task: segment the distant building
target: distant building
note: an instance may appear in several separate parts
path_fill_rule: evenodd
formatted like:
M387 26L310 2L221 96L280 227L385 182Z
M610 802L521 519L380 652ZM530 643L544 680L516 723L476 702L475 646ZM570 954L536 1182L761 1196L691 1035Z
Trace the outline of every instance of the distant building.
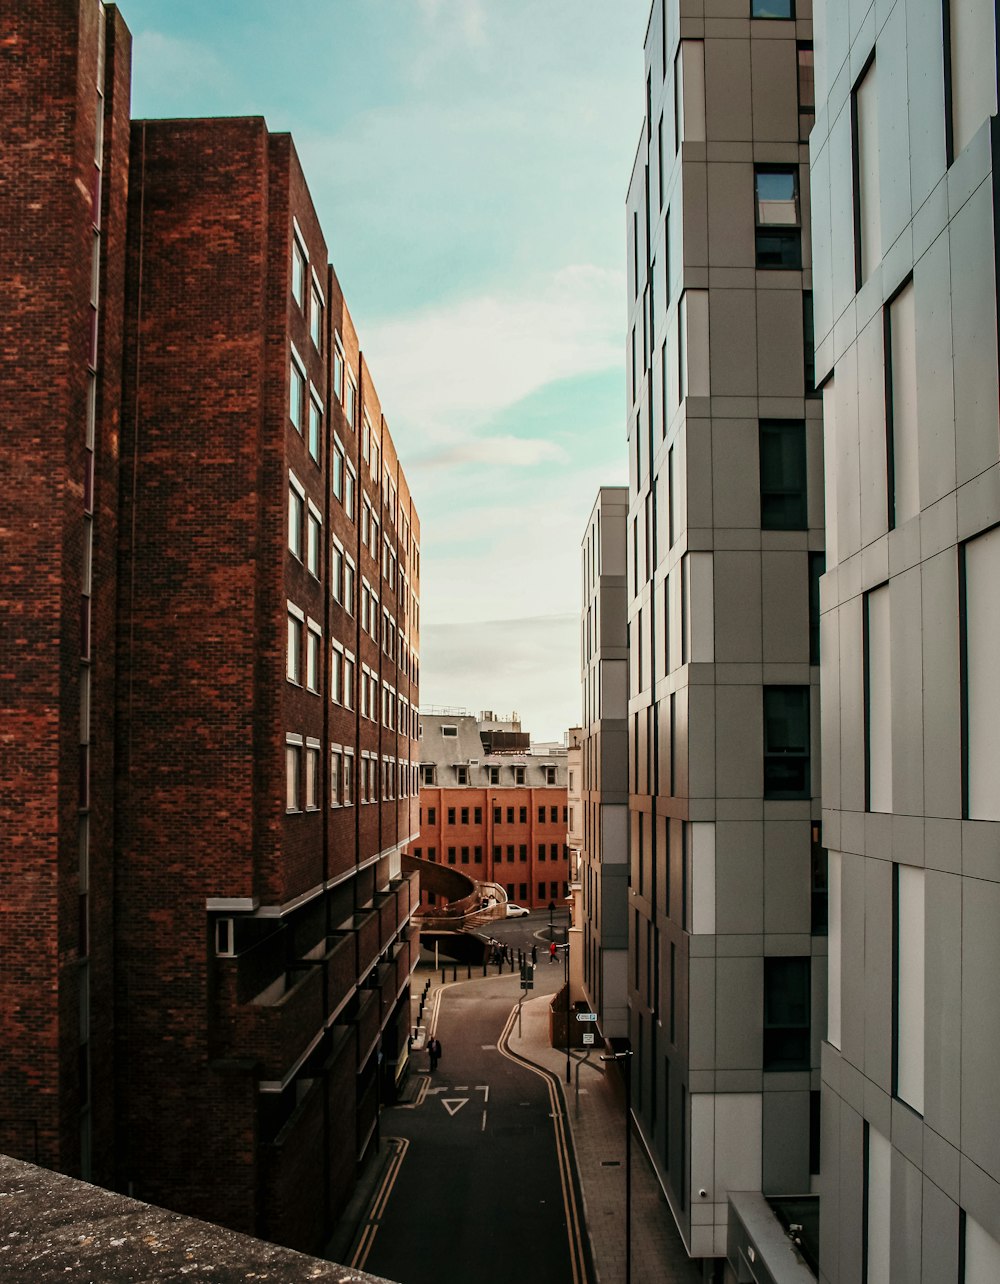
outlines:
M766 1260L758 1233L782 1243L783 1196L810 1196L818 1169L817 1131L826 964L826 862L820 826L818 596L824 545L822 409L813 374L807 140L814 115L810 0L751 0L696 13L678 0L654 2L645 41L645 120L627 200L629 509L628 530L630 861L628 994L635 1116L689 1253L696 1258L725 1258L737 1273L743 1235ZM815 1250L815 1198L792 1215L806 1254Z
M116 9L91 0L10 5L1 88L7 180L0 195L2 278L13 292L4 313L0 626L0 692L10 752L0 763L0 895L4 909L0 993L0 1150L297 1248L321 1248L376 1138L379 1105L405 1071L416 881L400 874L400 851L417 827L420 524L291 141L257 119L129 121L129 33Z
M582 745L582 834L579 875L582 916L583 989L592 1010L598 1014L600 1032L606 1039L628 1036L627 982L628 946L628 637L626 587L626 536L628 492L626 487L603 487L599 492L582 541L583 602L581 632L583 712Z
M488 711L479 718L463 711L420 714L420 835L409 844L407 853L419 859L455 866L483 884L498 883L509 899L530 908L543 908L553 902L562 907L568 894L567 801L567 751L565 745L533 746L517 718L497 719ZM433 904L431 892L423 895L423 904Z

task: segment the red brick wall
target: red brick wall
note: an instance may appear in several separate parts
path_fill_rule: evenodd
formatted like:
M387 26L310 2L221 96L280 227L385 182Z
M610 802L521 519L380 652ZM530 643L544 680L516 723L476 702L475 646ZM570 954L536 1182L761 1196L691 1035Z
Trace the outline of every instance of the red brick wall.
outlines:
M420 836L407 847L407 854L429 859L429 849L434 848L434 859L443 866L450 865L449 848L455 848L454 868L473 878L515 887L510 899L532 908L546 908L551 899L561 902L568 877L568 859L564 856L567 828L565 816L567 793L565 787L524 788L420 787ZM500 806L503 820L495 824L492 808ZM468 865L462 862L462 847L469 848ZM482 849L482 863L476 864L475 847ZM481 823L475 824L475 807L481 808ZM514 823L507 822L508 808L514 808ZM455 823L448 824L449 808L455 810ZM501 847L500 861L494 861L494 847ZM462 824L463 809L468 809L468 824ZM539 858L539 844L544 844L545 860ZM558 884L556 897L552 897L551 883ZM525 822L520 821L521 808L527 809ZM539 820L539 809L544 807L545 821ZM557 859L552 859L552 845L557 847ZM551 820L551 808L556 808L556 821ZM521 846L526 847L526 858L521 860ZM521 885L526 885L527 895L522 898ZM431 808L436 815L433 823L429 820ZM539 885L544 883L544 893L539 893ZM508 848L513 847L513 860L509 855ZM429 904L424 895L421 903Z
M81 962L88 950L93 1076L94 1175L108 1175L112 1097L109 1083L111 800L111 685L114 669L114 579L123 199L127 180L127 139L121 130L128 99L130 42L113 9L103 81L105 123L103 217L95 220L95 146L98 111L100 10L96 0L55 0L49 5L25 6L5 35L0 55L3 179L0 184L0 278L4 292L0 331L0 402L6 431L0 443L0 484L5 498L0 553L5 591L0 606L0 710L5 748L0 760L0 932L4 950L0 981L0 1148L75 1173L81 1172L79 1063ZM79 933L81 598L84 562L85 505L93 503L91 635L90 862L90 945ZM93 499L85 500L88 370L92 357L91 267L96 222L101 223Z

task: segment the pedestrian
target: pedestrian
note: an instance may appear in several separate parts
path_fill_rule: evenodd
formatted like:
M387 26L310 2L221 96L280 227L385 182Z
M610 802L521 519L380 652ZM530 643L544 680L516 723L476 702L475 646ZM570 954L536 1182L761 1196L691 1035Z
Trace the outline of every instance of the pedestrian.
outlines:
M550 965L556 961L557 947L554 940L550 942L549 951L549 959Z
M436 1037L432 1037L428 1044L428 1052L431 1072L435 1071L441 1056L442 1049L440 1041Z
M531 960L533 966L537 964L537 944L533 944L531 951Z

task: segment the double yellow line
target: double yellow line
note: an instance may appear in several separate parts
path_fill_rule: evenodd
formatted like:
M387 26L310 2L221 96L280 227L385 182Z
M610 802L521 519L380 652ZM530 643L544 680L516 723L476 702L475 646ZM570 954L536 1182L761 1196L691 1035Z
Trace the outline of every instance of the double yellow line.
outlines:
M390 1196L410 1144L409 1138L389 1138L387 1143L394 1147L395 1151L368 1215L367 1221L350 1264L352 1268L363 1269L370 1253Z
M573 1284L588 1284L588 1276L583 1236L583 1220L579 1206L576 1186L573 1179L572 1142L567 1124L557 1077L554 1073L538 1066L509 1048L509 1039L517 1018L517 1006L512 1009L497 1044L498 1050L504 1057L542 1077L546 1082L555 1137L558 1166L567 1226Z

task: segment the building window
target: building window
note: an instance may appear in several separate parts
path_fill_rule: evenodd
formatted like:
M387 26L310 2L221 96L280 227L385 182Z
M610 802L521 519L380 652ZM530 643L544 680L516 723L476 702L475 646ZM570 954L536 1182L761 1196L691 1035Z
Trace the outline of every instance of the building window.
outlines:
M344 492L343 505L348 518L353 521L355 513L356 474L352 466L348 462L344 482Z
M292 246L291 273L291 287L293 298L300 308L304 309L305 301L305 291L306 269L308 258L306 251L299 239L297 233L293 233Z
M354 689L355 677L355 660L345 655L343 665L343 678L342 701L345 708L351 709L355 707Z
M892 812L892 779L893 771L890 616L890 590L888 584L865 594L863 653L865 726L864 731L865 783L866 788L865 811Z
M991 1284L1000 1279L1000 1243L963 1210L960 1215L960 1229L964 1271L961 1284Z
M330 585L332 596L336 602L343 604L344 600L344 570L345 560L343 547L334 539L331 550Z
M761 420L759 428L761 527L766 530L808 530L807 475L805 425L801 420Z
M297 432L301 435L303 430L303 418L306 395L306 377L304 371L293 349L290 362L289 409L289 417Z
M925 912L925 872L923 868L894 864L893 869L893 1093L922 1115L924 1106L924 1054Z
M448 863L454 865L456 862L456 847L448 847L447 854Z
M286 742L286 810L290 812L297 812L301 810L302 743L299 737L287 737Z
M314 810L318 809L319 783L320 751L318 744L310 743L305 749L305 810Z
M538 860L543 862L546 858L546 846L542 843L538 843Z
M350 558L345 557L343 570L344 582L342 605L352 617L355 612L354 602L355 596L355 567Z
M822 846L822 831L820 823L813 821L811 828L811 935L824 936L828 935L829 910L829 863L827 850Z
M309 572L318 579L320 575L321 541L322 535L321 518L317 510L310 503L307 518L307 532L306 561Z
M348 424L352 429L356 429L356 420L357 386L352 376L348 373L346 383L346 389L344 401L344 409Z
M522 825L527 823L527 807L520 807L519 812L519 821Z
M436 807L430 806L428 809L428 824L433 825L436 823Z
M523 786L525 783L525 768L522 766L515 766L514 771L515 786Z
M764 754L764 798L769 799L808 799L810 795L810 753L809 686L770 686L763 688Z
M289 474L289 483L288 538L289 549L296 558L302 560L303 542L303 527L306 504L304 491L293 474Z
M289 608L287 618L287 639L286 676L289 681L300 686L302 674L301 670L304 623L303 617L297 612L297 608Z
M997 638L1000 634L1000 595L996 592L1000 579L1000 526L965 543L960 550L960 633L962 641L962 683L963 701L962 740L964 816L977 820L1000 820L1000 745L996 734L1000 722L1000 672L996 660Z
M308 450L314 461L319 462L321 449L323 412L321 403L313 390L310 394L309 415Z
M319 689L321 661L322 634L319 626L314 624L310 621L306 637L307 646L306 663L306 686L312 692L317 693Z
M543 806L538 807L538 821L540 824L545 822L546 813L544 805Z
M461 864L468 864L470 857L470 850L468 846L461 846Z
M343 669L343 653L335 643L331 649L330 695L333 702L342 703Z
M794 0L751 0L751 18L782 19L790 20L795 18Z
M855 87L851 98L853 149L855 260L855 288L859 289L881 260L880 189L878 123L878 108L875 59L873 54Z
M996 45L994 6L983 0L971 4L951 0L945 6L944 50L945 64L946 155L948 166L961 153L985 121L997 112L995 49Z
M862 1262L862 1284L879 1284L890 1279L891 1176L892 1162L892 1147L888 1139L865 1121L863 1125L863 1215L862 1240L864 1255Z
M802 291L803 338L803 353L804 395L810 398L821 397L822 393L815 387L815 336L813 295L812 291Z
M323 297L318 287L314 281L311 289L310 308L310 336L315 347L318 351L322 351L323 316L324 310Z
M756 266L760 269L791 269L800 270L802 266L799 188L797 167L755 166Z
M354 758L353 753L345 753L343 761L343 805L348 806L354 805Z
M333 362L333 389L335 397L338 403L342 403L344 394L344 356L340 338L335 331L334 338L335 348Z
M796 1071L810 1069L810 959L806 957L769 957L764 959L764 1020L763 1071Z
M489 766L489 783L494 786L499 785L500 779L500 768L496 766Z
M335 749L331 751L330 784L330 807L339 807L341 803L341 788L343 757L341 750Z
M444 738L457 738L457 726L450 724L443 724L441 727L441 733Z
M809 592L809 663L817 666L820 662L820 580L825 572L826 560L825 553L809 553L808 558Z
M917 371L914 286L912 276L895 295L883 312L884 334L888 525L892 529L915 516L920 512L918 454L917 393Z
M474 810L474 824L479 825L482 823L482 808L477 806Z
M800 42L797 46L798 76L799 138L801 142L807 142L815 120L815 97L814 52L812 43Z
M334 442L332 465L332 486L334 497L343 503L344 495L345 454L342 442L335 435Z

